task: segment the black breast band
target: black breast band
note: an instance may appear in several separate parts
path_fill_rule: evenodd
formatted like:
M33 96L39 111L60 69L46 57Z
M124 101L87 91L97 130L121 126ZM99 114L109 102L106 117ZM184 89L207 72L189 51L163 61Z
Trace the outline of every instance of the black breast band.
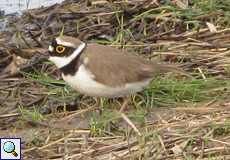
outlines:
M85 46L81 51L70 63L66 65L61 68L60 69L61 73L63 73L66 77L67 75L74 76L78 70L79 66L78 62L81 55L85 49L86 45Z

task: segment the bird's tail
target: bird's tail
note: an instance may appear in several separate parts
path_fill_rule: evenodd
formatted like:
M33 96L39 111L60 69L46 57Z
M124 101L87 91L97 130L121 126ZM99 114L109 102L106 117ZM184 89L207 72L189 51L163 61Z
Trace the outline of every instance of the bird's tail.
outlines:
M173 72L181 74L191 78L195 78L193 77L187 73L187 72L182 69L183 68L182 66L178 66L178 64L168 63L158 63L159 65L159 69L161 73L159 74L166 74L170 72Z

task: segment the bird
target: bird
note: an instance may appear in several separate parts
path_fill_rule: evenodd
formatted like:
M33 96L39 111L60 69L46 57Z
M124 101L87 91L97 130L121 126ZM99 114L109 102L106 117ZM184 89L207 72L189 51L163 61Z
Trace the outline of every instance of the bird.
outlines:
M72 88L81 93L90 96L97 98L97 103L92 108L96 108L100 106L100 98L107 98L128 97L140 91L145 87L147 87L154 77L171 72L175 72L189 76L187 73L177 66L158 62L146 59L138 56L130 52L118 49L107 45L103 45L95 43L86 43L76 38L68 36L62 35L55 38L53 38L48 50L49 55L48 60L54 63L60 71L63 78ZM128 102L129 97L122 105L119 113L126 121L129 124L140 134L136 128L128 118L123 113L123 111Z

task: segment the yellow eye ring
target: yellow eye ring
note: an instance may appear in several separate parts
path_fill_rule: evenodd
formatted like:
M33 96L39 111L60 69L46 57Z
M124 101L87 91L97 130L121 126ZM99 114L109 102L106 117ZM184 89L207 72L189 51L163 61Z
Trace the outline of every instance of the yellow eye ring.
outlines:
M63 46L57 46L56 48L56 52L59 53L63 53L64 52L66 48Z

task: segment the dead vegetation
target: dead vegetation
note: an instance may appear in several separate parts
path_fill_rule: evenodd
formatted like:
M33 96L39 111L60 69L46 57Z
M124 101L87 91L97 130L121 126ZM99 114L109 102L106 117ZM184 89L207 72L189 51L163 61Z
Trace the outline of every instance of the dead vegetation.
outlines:
M6 15L2 20L7 20L8 26L0 30L0 111L0 137L22 137L22 159L29 159L163 159L230 159L230 144L229 123L230 111L228 99L229 95L229 46L230 36L228 4L223 1L217 2L211 6L206 2L186 1L182 2L178 1L147 1L143 0L125 1L96 1L66 0L64 3L25 12L20 19L14 15ZM44 55L53 36L57 36L61 34L72 36L87 41L106 44L136 53L144 57L169 62L179 62L196 80L188 79L184 77L166 77L157 79L142 93L135 95L129 105L132 110L127 109L126 113L131 117L142 134L141 138L137 135L120 119L116 113L122 100L118 99L110 100L104 100L104 114L100 115L94 111L81 116L71 121L62 121L62 117L66 116L73 110L94 104L93 99L80 95L66 86L64 82L60 80L60 74L52 64L47 61ZM76 96L78 102L72 104ZM65 112L59 112L55 110L63 110L63 105Z

